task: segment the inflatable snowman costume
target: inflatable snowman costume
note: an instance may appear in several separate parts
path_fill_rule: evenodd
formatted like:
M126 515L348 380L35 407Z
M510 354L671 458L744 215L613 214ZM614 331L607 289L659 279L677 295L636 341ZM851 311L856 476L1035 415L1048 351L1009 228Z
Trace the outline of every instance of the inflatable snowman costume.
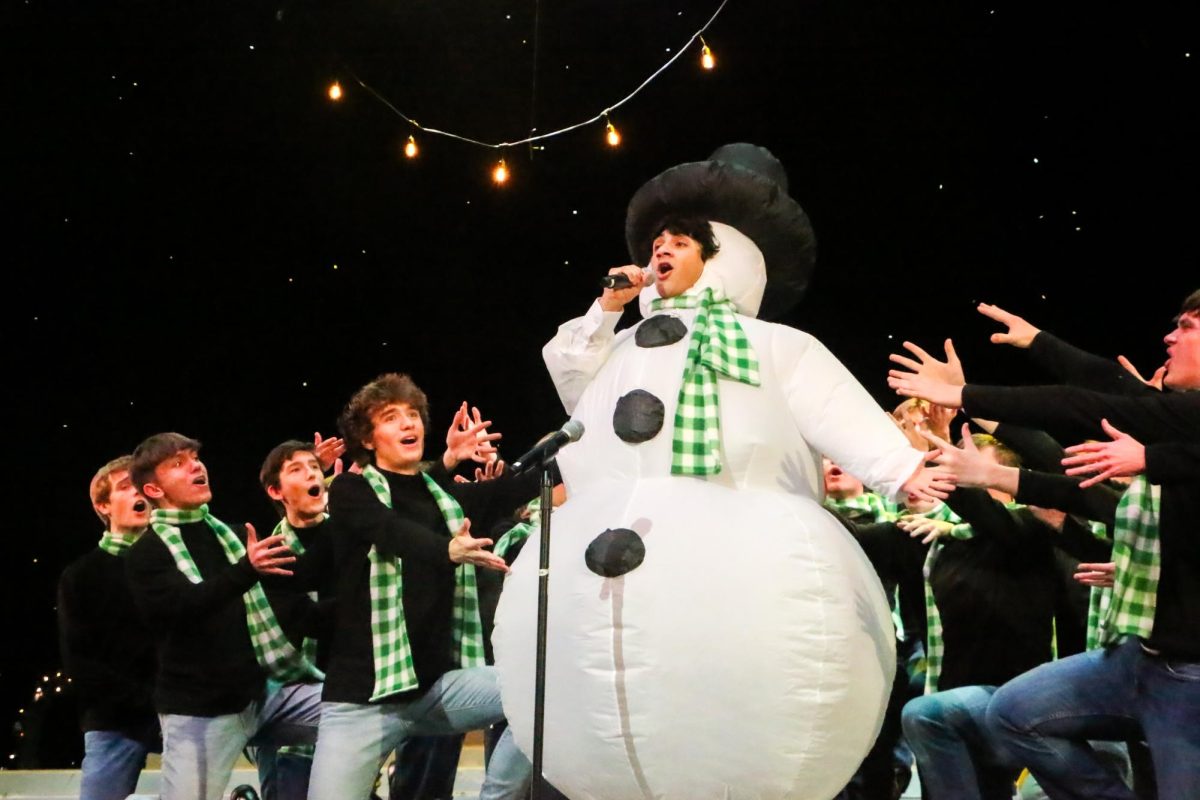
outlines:
M781 166L765 149L730 144L704 162L675 166L642 188L630 204L626 235L635 261L647 259L657 223L674 211L711 219L720 247L688 294L729 298L758 364L758 385L721 378L716 383L719 400L719 473L701 476L672 475L675 416L693 328L702 308L651 309L655 286L642 291L643 322L614 335L617 317L594 304L586 316L564 324L543 353L565 406L585 427L585 435L558 456L569 500L554 513L551 556L544 761L544 776L573 800L724 800L728 798L831 798L846 784L877 736L894 674L894 635L886 598L868 561L845 529L822 506L821 455L825 453L878 492L893 497L923 460L851 374L813 336L755 318L760 305L783 309L798 300L812 268L813 239L804 211L788 196ZM518 559L502 594L493 638L506 713L522 751L532 753L537 558Z

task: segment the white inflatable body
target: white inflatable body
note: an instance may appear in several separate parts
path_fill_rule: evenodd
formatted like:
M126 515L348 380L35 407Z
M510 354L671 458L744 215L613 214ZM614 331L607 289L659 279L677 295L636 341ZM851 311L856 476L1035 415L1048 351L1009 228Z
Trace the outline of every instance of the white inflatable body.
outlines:
M729 798L831 798L846 784L878 734L894 671L894 635L886 598L868 561L843 527L820 506L821 452L891 496L921 460L850 373L815 338L791 328L738 316L760 361L761 387L719 380L723 470L708 478L670 476L673 419L694 311L672 311L689 332L673 345L638 346L631 330L619 333L573 412L586 426L585 436L558 456L570 500L553 515L544 754L544 776L573 800L725 800ZM493 637L506 713L522 751L532 753L537 563L535 540L505 582ZM620 577L601 577L585 565L585 550L606 529L633 529L645 544L644 562ZM614 411L620 398L637 389L661 399L665 411L662 429L646 442L628 444L614 432Z

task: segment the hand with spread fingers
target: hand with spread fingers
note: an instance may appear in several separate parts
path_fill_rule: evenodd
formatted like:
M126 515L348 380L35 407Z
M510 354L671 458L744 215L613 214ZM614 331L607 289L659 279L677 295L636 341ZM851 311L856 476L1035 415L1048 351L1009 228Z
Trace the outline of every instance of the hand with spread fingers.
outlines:
M996 488L1015 496L1020 471L1013 467L1007 467L984 455L971 438L969 424L964 423L961 430L962 436L962 446L958 447L946 440L928 433L923 434L937 449L931 459L956 477L958 485L985 488Z
M484 538L475 538L470 535L470 520L468 519L451 539L448 546L450 560L456 564L470 563L478 567L482 567L508 573L509 569L503 558L484 548L493 544L493 540Z
M483 419L478 407L471 407L464 401L456 413L446 436L447 448L443 456L443 463L448 470L453 470L462 461L469 460L484 464L488 463L494 456L497 451L493 443L502 438L502 434L487 431L493 422Z
M334 467L336 475L340 472L337 468L339 457L345 453L346 447L343 439L339 437L323 438L319 432L314 432L313 451L321 467L322 471L327 472Z
M946 361L940 361L915 344L907 341L903 343L904 348L914 355L915 359L899 354L890 354L889 360L906 368L909 372L893 369L888 372L888 385L903 397L919 397L949 410L955 410L962 407L962 388L965 384L962 366L951 340L947 339L944 345Z
M929 501L945 500L955 488L956 479L949 471L938 467L931 467L923 463L917 470L901 487L901 495L911 495L919 499ZM928 453L925 457L932 458L936 453Z
M980 313L1006 326L1008 331L1000 333L993 333L990 338L991 342L997 344L1006 344L1023 349L1029 348L1033 340L1041 331L1026 320L997 306L984 303L980 303L976 308Z
M281 533L273 535L258 541L254 525L246 523L247 540L246 545L247 556L255 571L263 575L267 574L289 576L294 574L284 566L296 562L296 557L284 542L284 537Z
M1145 447L1140 442L1111 425L1106 418L1101 421L1102 430L1112 438L1107 442L1088 442L1066 448L1067 457L1061 460L1068 476L1091 476L1080 483L1080 488L1086 488L1114 477L1131 477L1145 471Z

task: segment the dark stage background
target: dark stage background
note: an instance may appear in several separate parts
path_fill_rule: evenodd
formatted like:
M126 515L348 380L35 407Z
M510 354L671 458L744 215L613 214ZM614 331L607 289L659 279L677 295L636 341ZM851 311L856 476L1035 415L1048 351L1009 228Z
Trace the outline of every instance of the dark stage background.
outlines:
M1148 375L1163 359L1161 340L1183 295L1197 287L1197 23L1194 3L1128 4L733 0L705 36L719 60L715 72L702 72L695 48L613 116L625 143L610 150L598 125L504 154L514 175L503 189L488 181L495 153L419 133L420 158L404 159L405 124L355 84L351 69L419 122L489 140L514 139L588 118L627 93L689 39L717 2L541 2L536 106L531 109L535 1L202 2L5 0L0 50L8 85L3 124L4 237L7 515L0 595L6 643L0 650L0 723L4 728L58 664L53 591L61 567L93 545L101 531L87 500L87 481L98 466L158 430L179 430L204 441L220 517L269 526L272 512L254 481L262 455L284 438L334 432L335 415L354 388L384 370L408 370L427 391L433 406L432 455L458 401L469 399L497 423L509 457L565 419L538 353L559 322L585 311L600 273L627 260L622 235L625 204L640 184L661 170L739 140L764 144L781 158L819 236L818 268L808 296L786 321L821 337L889 408L886 354L907 337L931 347L953 334L972 381L1037 381L1020 354L987 344L993 325L972 310L978 299L997 303L1104 355L1128 354ZM336 77L347 93L336 105L324 93Z

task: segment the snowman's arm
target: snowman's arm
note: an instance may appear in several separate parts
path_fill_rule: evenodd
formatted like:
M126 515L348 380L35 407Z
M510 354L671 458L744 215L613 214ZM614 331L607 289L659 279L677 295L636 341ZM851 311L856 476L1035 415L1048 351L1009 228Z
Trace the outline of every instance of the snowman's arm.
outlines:
M596 300L584 316L573 319L560 326L556 334L543 348L543 358L561 400L568 414L573 412L584 391L610 356L616 336L615 330L622 312L605 312Z
M805 440L819 452L826 455L873 490L894 501L906 482L923 462L923 454L912 448L895 424L848 369L814 337L799 331L790 331L790 335L777 336L772 347L777 373L786 394L793 421Z

